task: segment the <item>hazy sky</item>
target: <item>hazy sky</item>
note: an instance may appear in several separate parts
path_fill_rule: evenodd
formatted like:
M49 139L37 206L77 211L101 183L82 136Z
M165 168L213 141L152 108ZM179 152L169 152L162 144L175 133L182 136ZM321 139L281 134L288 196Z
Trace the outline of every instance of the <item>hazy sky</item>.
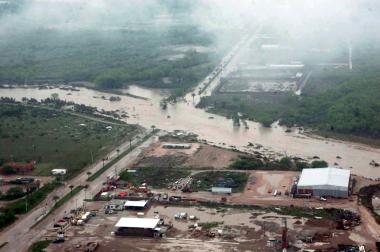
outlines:
M193 23L203 29L213 31L217 29L248 29L259 25L270 26L289 37L304 37L319 42L331 41L372 40L377 33L380 23L379 1L373 0L180 0L179 3L190 6L183 11L189 16L187 22ZM0 21L0 32L3 39L7 32L30 31L36 28L52 28L61 30L84 29L99 29L103 27L119 27L134 23L153 22L153 16L166 15L173 12L168 11L168 2L174 4L177 0L27 0L23 9L16 14L3 17Z

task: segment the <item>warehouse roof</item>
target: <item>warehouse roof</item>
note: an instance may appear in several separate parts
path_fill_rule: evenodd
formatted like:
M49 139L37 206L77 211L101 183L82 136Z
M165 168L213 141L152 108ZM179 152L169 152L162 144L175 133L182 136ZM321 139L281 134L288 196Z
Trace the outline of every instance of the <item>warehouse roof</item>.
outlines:
M132 201L128 200L126 201L124 206L127 207L145 207L148 201L146 200Z
M115 227L130 228L144 228L151 229L156 228L160 220L159 219L149 218L130 218L124 217L120 219L115 226Z
M225 193L229 194L232 193L232 188L216 187L212 187L211 190L214 193Z
M336 168L330 167L325 168L321 168L303 169L298 183L298 187L307 186L319 186L326 185L338 187L343 187L347 188L349 184L350 174L350 170Z

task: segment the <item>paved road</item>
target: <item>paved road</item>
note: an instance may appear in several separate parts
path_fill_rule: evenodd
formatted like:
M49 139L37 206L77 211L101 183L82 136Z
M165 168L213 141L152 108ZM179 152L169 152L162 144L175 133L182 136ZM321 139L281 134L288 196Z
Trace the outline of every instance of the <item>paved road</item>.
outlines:
M101 188L109 172L105 172L91 183L86 181L88 177L87 172L91 170L92 174L102 167L102 162L99 161L71 180L66 182L64 186L51 193L42 203L28 214L4 231L2 233L0 237L0 244L7 243L0 251L13 251L18 252L23 251L27 251L30 245L39 239L47 230L45 228L52 227L53 223L76 206L82 204L86 193L88 198L97 193ZM55 211L34 227L33 226L44 214L50 210L54 203L53 199L54 195L62 196L70 192L69 185L84 185L85 183L89 186L86 192L83 190L75 196L68 202ZM142 148L149 146L157 137L152 136L108 169L114 171L115 167L120 171L124 169L135 160L140 153ZM119 146L120 152L122 152L128 148L129 148L129 141ZM111 160L117 156L116 149L108 155ZM135 144L147 133L140 135L131 142Z
M234 71L241 55L242 51L241 49L253 42L257 37L261 30L261 26L254 31L250 34L248 34L241 38L238 42L223 58L219 64L202 82L198 84L198 86L194 88L194 91L189 93L185 96L185 100L189 101L193 101L195 107L200 101L202 97L206 96L210 96L217 86L219 85L221 78L226 76L233 71ZM208 87L204 88L205 84L209 78L212 80L207 86ZM202 90L201 94L198 93L199 90ZM192 97L192 93L196 94ZM216 69L220 69L219 71Z

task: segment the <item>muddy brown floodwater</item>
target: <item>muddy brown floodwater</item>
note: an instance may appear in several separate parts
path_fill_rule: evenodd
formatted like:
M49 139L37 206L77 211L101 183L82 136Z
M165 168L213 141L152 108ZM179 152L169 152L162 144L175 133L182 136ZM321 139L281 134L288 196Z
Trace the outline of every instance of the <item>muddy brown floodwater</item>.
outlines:
M0 89L0 96L14 98L20 101L23 97L34 98L40 100L51 96L52 93L58 93L60 99L97 107L106 111L117 110L128 113L129 117L127 121L131 123L136 123L148 128L154 125L158 128L169 131L182 130L198 134L200 138L221 146L232 146L245 151L255 151L246 147L249 142L262 145L263 149L258 150L270 154L289 155L307 158L318 156L331 164L337 163L339 167L350 169L355 174L371 178L380 178L380 168L372 167L369 163L373 160L380 162L380 149L371 147L361 144L307 136L295 130L289 133L285 132L285 128L275 125L271 128L265 128L255 122L248 122L249 129L234 127L232 121L224 117L212 114L200 109L195 108L192 100L171 105L165 110L160 109L160 101L165 95L165 91L141 88L136 86L132 86L126 91L131 94L148 98L148 100L138 99L128 96L121 96L121 101L113 102L100 98L104 96L109 98L111 94L101 92L80 87L80 91L67 91L56 88L52 89L20 88ZM338 155L342 159L336 159Z

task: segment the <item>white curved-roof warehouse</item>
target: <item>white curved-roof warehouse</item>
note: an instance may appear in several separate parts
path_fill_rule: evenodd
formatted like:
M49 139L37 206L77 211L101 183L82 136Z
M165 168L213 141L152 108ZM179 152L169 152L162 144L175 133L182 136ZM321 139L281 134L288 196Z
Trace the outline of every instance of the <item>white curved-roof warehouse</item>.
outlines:
M349 186L350 176L350 170L343 169L331 167L325 168L319 168L303 169L299 180L297 186L299 188L325 189L330 188L330 189L347 190Z

